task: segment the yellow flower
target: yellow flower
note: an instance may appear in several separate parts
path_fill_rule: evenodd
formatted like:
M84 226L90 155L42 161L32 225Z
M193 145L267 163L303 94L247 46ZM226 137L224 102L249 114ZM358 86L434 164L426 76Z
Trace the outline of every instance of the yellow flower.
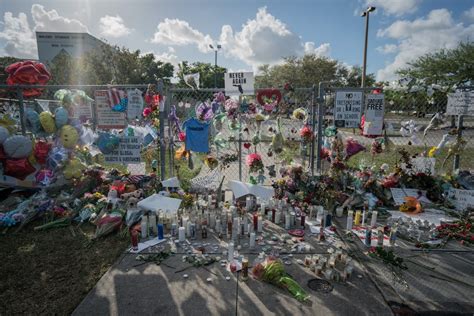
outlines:
M434 146L429 150L428 155L428 157L432 158L433 157L436 155L438 148L435 146Z

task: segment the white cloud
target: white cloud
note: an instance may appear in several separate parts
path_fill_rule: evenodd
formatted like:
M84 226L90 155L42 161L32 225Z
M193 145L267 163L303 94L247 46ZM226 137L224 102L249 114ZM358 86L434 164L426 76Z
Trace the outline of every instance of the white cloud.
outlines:
M69 19L65 17L59 15L59 13L55 10L46 11L42 5L37 4L33 4L31 10L32 17L35 24L35 31L45 31L68 32L88 32L87 27L78 20L74 19Z
M29 25L27 17L25 13L19 13L18 17L14 17L11 12L5 12L3 19L3 29L0 33L0 37L6 41L6 44L3 48L2 56L3 55L13 56L21 58L36 58L37 56L36 40L33 32Z
M386 37L394 39L398 42L397 46L398 52L393 61L384 68L379 70L377 74L377 80L391 80L396 77L395 72L401 68L406 67L408 63L425 54L441 49L451 49L456 47L460 42L465 40L474 33L474 24L465 26L461 23L455 23L452 18L451 13L446 9L437 9L430 12L427 17L418 18L412 21L404 20L400 20L395 22L385 29L377 31L378 37Z
M125 26L123 19L119 16L111 16L107 15L100 18L99 26L100 34L106 37L119 38L127 35L131 33L131 29Z
M391 54L397 52L398 48L398 46L394 44L385 44L384 46L380 46L376 48L376 50L383 54Z
M37 48L36 44L35 31L51 31L74 32L88 32L87 27L79 21L74 19L69 19L62 16L55 10L46 11L42 5L37 4L33 4L31 10L31 14L34 24L33 28L30 27L26 13L20 12L17 18L10 12L5 11L2 24L3 28L0 32L0 38L5 39L6 43L2 53L6 55L22 58L37 58Z
M315 54L316 56L329 57L331 52L331 48L329 43L324 43L319 46L320 47L315 47L315 46L314 42L306 42L304 45L304 53L307 54Z
M174 48L170 47L168 47L168 51L160 54L154 54L156 59L161 61L170 63L175 66L176 69L178 64L179 63L177 55L174 54L175 51Z
M374 6L377 8L382 8L385 14L390 15L394 15L399 16L406 13L412 13L416 11L422 0L366 0L366 6Z
M468 21L473 22L474 22L474 6L472 7L468 10L463 13L463 15Z
M247 21L240 30L234 31L230 25L223 25L221 31L218 41L213 39L210 35L204 34L190 26L188 22L177 19L166 19L158 24L157 30L151 40L152 43L167 45L174 45L178 46L189 45L195 45L202 53L207 53L213 51L209 48L209 44L215 45L217 42L222 45L222 49L225 56L240 60L251 66L255 69L262 64L273 64L280 63L284 57L293 56L300 56L306 53L313 53L319 56L329 56L330 51L330 47L329 43L325 43L316 48L314 42L308 42L304 43L299 36L291 32L285 24L267 12L266 8L264 7L258 10L255 18ZM175 53L169 50L167 54Z
M192 44L196 44L199 49L202 53L210 52L209 44L213 44L213 41L210 35L205 35L197 30L193 29L188 22L177 19L170 19L166 18L164 21L159 23L157 29L151 41L152 43L168 45L176 45L180 46Z

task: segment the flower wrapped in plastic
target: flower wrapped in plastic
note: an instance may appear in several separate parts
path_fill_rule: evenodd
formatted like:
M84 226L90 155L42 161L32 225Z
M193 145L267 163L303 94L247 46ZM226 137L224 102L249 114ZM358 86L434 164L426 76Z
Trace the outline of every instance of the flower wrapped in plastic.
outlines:
M97 221L97 227L94 238L96 239L107 235L119 229L122 225L123 224L122 215L118 213L110 213L112 214L108 214L101 218Z
M356 140L352 138L348 138L346 142L346 160L360 152L366 150L366 148Z
M300 132L299 132L303 142L309 142L312 140L313 136L313 132L310 126L308 125L304 125L300 130Z
M265 282L270 283L277 286L285 289L296 299L301 302L307 301L309 298L309 296L302 287L285 272L283 263L281 261L274 258L268 257L264 262L256 264L253 268L252 272L254 277Z
M257 172L261 170L263 170L264 166L263 163L262 158L259 154L255 153L251 153L253 154L249 154L246 159L246 163L250 170L250 172Z

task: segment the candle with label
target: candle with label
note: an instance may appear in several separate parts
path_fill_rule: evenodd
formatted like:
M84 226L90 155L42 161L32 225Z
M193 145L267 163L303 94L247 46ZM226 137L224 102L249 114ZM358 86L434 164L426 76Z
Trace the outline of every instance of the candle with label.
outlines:
M372 211L371 221L371 225L369 226L374 227L376 226L378 212L376 211Z
M352 230L353 220L353 211L348 211L347 221L346 228L349 232L350 231Z
M158 231L157 231L156 214L155 216L154 214L149 216L149 228L154 236L157 236Z
M215 228L216 233L220 234L219 233L221 232L221 221L220 219L216 219Z
M250 233L250 241L249 245L251 249L255 248L256 238L255 232L251 232L253 233Z
M163 224L159 223L157 225L158 239L160 240L164 239L164 228Z
M356 211L356 212L354 220L354 225L360 225L361 218L361 214L362 215L360 210Z
M262 233L263 231L263 220L262 216L258 216L258 226L257 224L258 228L257 226L258 230L257 229L258 233Z
M148 234L148 227L147 216L143 216L141 220L141 237L143 238L147 238Z
M184 242L185 240L185 228L183 227L179 227L178 231L179 237L179 242Z
M290 214L287 213L285 216L285 229L290 229L291 225L291 218Z
M233 260L234 256L234 244L233 242L229 242L228 247L228 261L230 264Z

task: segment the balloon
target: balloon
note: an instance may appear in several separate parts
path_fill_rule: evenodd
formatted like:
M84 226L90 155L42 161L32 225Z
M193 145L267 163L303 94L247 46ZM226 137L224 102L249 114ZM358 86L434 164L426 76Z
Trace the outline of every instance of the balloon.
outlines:
M6 139L10 136L10 133L8 129L2 126L0 126L0 144L3 144Z
M276 102L275 106L276 105L281 102L282 97L281 92L277 89L262 89L257 92L257 100L259 104L263 106L263 105L267 104L266 100L264 99L267 99L271 101L271 105L272 103Z
M8 85L31 84L44 85L51 79L51 75L42 63L34 61L24 61L20 62L17 62L6 67L5 70L8 73L8 77L6 81ZM26 97L36 97L41 95L43 89L35 88L30 89L24 89L22 94Z
M68 111L63 107L58 107L55 111L55 124L58 129L59 129L68 123Z
M23 158L27 157L31 154L32 150L32 140L26 136L20 135L15 135L6 139L3 145L5 153L11 158Z
M110 153L119 147L120 141L119 137L115 135L107 133L101 133L99 136L98 143L98 147L103 154L108 154Z
M68 180L74 178L79 178L81 177L83 172L86 168L86 167L79 159L75 158L69 161L66 165L63 171L64 177Z
M10 159L6 160L5 165L5 175L11 176L21 180L24 180L27 176L35 171L35 169L30 163L27 158L23 158L21 159Z
M40 140L35 143L34 150L34 158L35 156L37 162L42 165L46 164L46 159L47 161L48 154L51 148L51 144L50 144L45 141Z
M212 112L212 107L209 103L205 102L197 105L195 109L196 116L199 120L203 120L208 121L212 119L214 115L213 110Z
M77 143L78 139L79 139L79 135L76 129L70 125L65 125L61 128L60 135L60 139L61 143L65 148L69 149L73 149Z
M35 134L41 131L41 126L39 114L35 111L31 109L27 109L26 114L25 112L26 120L26 126L31 132Z
M41 125L46 133L50 134L55 132L56 130L55 122L53 116L50 112L47 111L43 111L39 116L40 121Z
M61 147L57 146L59 147L53 147L50 151L48 156L47 161L48 168L53 169L53 170L58 167L58 165L67 160L68 156L66 151L65 148Z
M220 132L221 133L216 134L214 138L214 143L218 149L222 149L229 148L229 143L226 137Z

